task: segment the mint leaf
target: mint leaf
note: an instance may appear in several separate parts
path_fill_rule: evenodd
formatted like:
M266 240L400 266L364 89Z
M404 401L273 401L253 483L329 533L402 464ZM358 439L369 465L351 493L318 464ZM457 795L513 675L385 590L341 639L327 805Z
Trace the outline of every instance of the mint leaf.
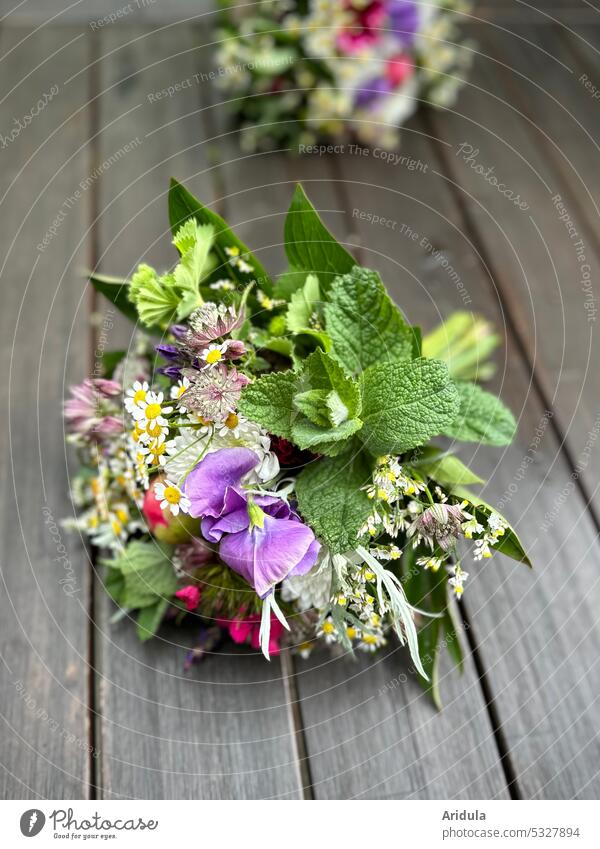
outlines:
M136 540L129 543L123 552L113 563L113 568L119 569L124 579L124 587L120 593L120 605L129 608L139 608L151 606L161 598L170 599L178 587L171 560L171 548L155 542L144 542Z
M356 261L334 238L325 227L315 209L308 199L302 187L297 185L285 222L285 247L287 258L292 268L320 275L323 291L327 291L334 276L348 272L356 265Z
M330 301L324 308L326 330L332 341L335 354L347 370L357 373L375 363L402 360L410 360L413 356L415 341L414 333L390 298L378 274L365 268L356 267L349 273L335 279L330 292Z
M213 249L218 259L218 267L215 274L221 277L228 276L245 285L254 279L266 294L272 294L272 281L263 266L228 226L222 217L202 204L180 183L172 178L169 193L169 217L174 237L187 219L194 218L201 224L209 224L214 227L215 241ZM252 268L251 272L246 273L230 263L226 248L237 248L240 254Z
M432 437L440 434L455 420L458 409L458 394L445 365L438 361L421 358L410 361L375 365L365 371L361 378L362 392L362 417L364 424L359 436L372 453L378 454L402 453L426 442Z
M418 462L418 468L429 477L433 479L438 483L448 486L482 484L485 482L467 467L459 458L454 455L442 455L429 460L425 459Z
M348 439L356 433L362 426L360 419L352 419L345 421L338 426L330 426L322 427L304 418L299 418L292 424L292 439L295 444L302 449L309 449L315 452L330 455L336 455L346 448L337 444Z
M262 376L253 383L243 389L239 404L239 410L246 417L260 424L269 432L288 440L292 438L292 422L299 414L294 407L293 401L297 388L298 374L289 370L282 372L276 372Z
M354 418L360 414L361 402L358 384L350 378L333 358L322 350L316 350L306 359L302 374L303 379L307 381L311 389L319 389L328 394L332 391L336 392L339 400L347 409L347 418ZM330 403L336 404L336 400L332 398ZM336 423L332 419L332 424Z
M477 495L462 487L458 486L453 488L453 493L458 497L467 501L470 506L466 510L473 513L480 524L486 526L489 516L493 513L499 514L508 527L503 536L491 547L511 558L532 568L531 562L516 531L499 511L484 501Z
M362 452L358 454L325 458L315 462L302 471L296 482L296 490L299 512L312 528L318 537L335 553L344 552L356 548L358 532L372 511L372 503L361 487L371 481L372 468L370 462Z
M296 409L301 412L313 423L322 427L329 427L333 423L329 420L327 404L327 390L315 389L297 394L294 398L293 402Z
M514 437L516 430L516 422L512 413L498 398L472 383L457 382L456 386L459 396L460 404L458 414L450 426L444 428L444 434L462 441L483 443L500 446L510 444Z
M288 307L286 317L287 326L290 332L297 333L305 332L309 327L311 318L317 307L320 303L320 291L318 277L312 274L307 276L303 287L292 294Z

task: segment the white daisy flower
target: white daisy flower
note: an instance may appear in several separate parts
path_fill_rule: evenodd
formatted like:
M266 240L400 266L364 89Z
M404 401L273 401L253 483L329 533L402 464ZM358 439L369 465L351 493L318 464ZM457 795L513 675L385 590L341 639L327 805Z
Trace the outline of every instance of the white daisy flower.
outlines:
M152 440L146 445L142 445L139 449L139 454L143 456L147 465L151 466L155 465L161 467L165 465L167 458L167 452L173 441L166 441L164 435Z
M141 405L146 401L149 390L149 384L145 381L142 382L137 380L130 389L127 390L124 401L125 407L129 413L133 415L135 410L141 409Z
M170 394L171 400L180 401L185 392L190 387L190 380L185 376L179 380L177 384L171 387ZM178 407L179 412L183 413L187 412L187 408L180 403L179 402Z
M134 410L133 415L140 427L145 429L149 423L153 426L158 424L162 427L166 427L168 422L165 416L173 411L173 406L163 406L164 398L163 392L147 392L146 399L137 406Z
M201 352L200 359L204 361L208 367L215 365L223 361L227 348L227 344L225 343L217 344L219 343L211 343Z
M188 513L191 504L190 500L175 483L167 479L163 482L157 483L154 488L156 499L160 501L160 505L162 509L169 509L173 516L177 516L179 512Z

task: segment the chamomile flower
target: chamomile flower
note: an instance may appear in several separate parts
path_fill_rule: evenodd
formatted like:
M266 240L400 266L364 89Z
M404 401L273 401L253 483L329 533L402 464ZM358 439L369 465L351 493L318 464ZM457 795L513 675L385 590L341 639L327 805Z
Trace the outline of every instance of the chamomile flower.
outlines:
M331 618L326 618L317 634L318 637L322 637L327 645L337 642L337 633L336 628Z
M458 599L462 596L464 589L464 584L468 577L468 573L462 570L459 563L457 563L454 568L452 576L448 581L449 585L452 586L455 595Z
M173 411L173 406L164 406L164 394L161 392L156 393L151 391L146 394L146 399L139 404L134 410L133 415L140 427L145 429L149 424L164 427L168 426L168 420L164 417Z
M270 297L259 288L256 293L256 298L262 308L268 311L271 311L276 308L285 304L286 302L280 299L275 299Z
M145 461L148 466L164 466L168 456L167 452L173 441L166 441L164 436L161 436L152 440L147 444L139 448L139 454L145 457Z
M172 386L170 392L170 399L178 402L178 411L181 413L186 413L187 409L181 402L182 397L190 385L189 377L185 376L179 380L176 385Z
M147 381L141 381L137 380L130 389L127 390L124 401L125 409L133 416L135 411L141 410L142 405L146 402L149 391L149 385Z
M224 342L220 344L216 343L211 343L204 349L200 355L200 359L206 364L206 367L210 367L222 362L227 350L227 346Z
M157 483L154 488L154 492L157 500L160 501L160 505L162 509L169 509L173 516L177 516L180 512L187 513L191 505L191 501L174 482L167 479L163 482Z
M374 652L382 646L386 645L386 641L385 637L381 631L375 631L371 632L364 632L358 645L359 649L366 652Z
M221 279L216 281L215 281L209 285L209 288L216 291L234 291L235 287L234 283L228 279Z

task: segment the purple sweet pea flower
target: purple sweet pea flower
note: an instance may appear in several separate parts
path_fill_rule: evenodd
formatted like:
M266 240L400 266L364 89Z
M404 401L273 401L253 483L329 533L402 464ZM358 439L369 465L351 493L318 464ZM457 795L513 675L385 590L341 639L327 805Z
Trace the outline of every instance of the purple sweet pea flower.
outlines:
M248 448L240 447L238 448L225 448L209 454L197 465L187 477L185 483L185 492L191 502L189 513L192 517L221 517L225 511L230 512L241 505L235 496L239 495L242 501L241 479L259 463L259 457Z
M245 578L261 598L268 596L277 584L289 575L305 575L315 564L320 548L312 530L301 522L284 501L273 496L252 496L243 489L241 479L259 464L259 457L248 448L226 448L207 455L187 477L185 491L191 502L190 515L202 518L202 533L208 541L219 544L219 555L226 564Z
M398 38L406 45L410 45L414 42L414 37L419 28L420 22L420 13L418 5L412 0L390 0L388 7L389 23L388 27L394 34Z

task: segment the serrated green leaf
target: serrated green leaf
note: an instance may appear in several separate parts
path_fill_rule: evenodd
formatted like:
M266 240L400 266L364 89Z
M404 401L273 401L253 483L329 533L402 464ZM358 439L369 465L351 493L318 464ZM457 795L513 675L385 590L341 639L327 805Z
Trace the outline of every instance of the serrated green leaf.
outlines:
M298 374L292 371L270 373L260 377L251 384L243 389L239 404L239 410L246 417L260 424L269 432L288 440L292 438L292 422L300 415L295 408L293 402L297 389Z
M299 447L328 455L332 453L335 455L339 453L340 449L337 444L351 438L362 426L362 422L358 419L350 419L345 421L337 427L329 425L322 427L303 417L294 421L292 425L292 441Z
M189 219L176 233L173 242L181 254L181 258L173 273L175 284L181 293L181 299L177 309L177 319L181 321L188 316L204 302L200 293L200 285L216 264L211 252L214 242L214 226L209 224L198 225L195 219Z
M419 462L418 468L428 476L443 485L453 486L458 485L466 486L470 485L483 484L485 481L469 469L459 458L454 455L449 454L435 457L430 460L425 459Z
M142 641L146 641L155 635L163 619L165 613L169 605L169 600L165 598L161 598L152 605L144 608L138 613L136 628L138 638Z
M522 562L531 568L532 564L516 531L503 515L492 506L466 488L457 485L453 490L453 494L462 499L466 500L472 509L467 508L468 512L473 512L480 524L485 526L489 517L493 513L499 514L507 525L507 529L504 535L495 543L491 547L517 561Z
M333 358L322 350L317 350L306 359L302 373L303 377L308 383L311 389L319 389L328 393L334 390L337 394L341 402L346 406L349 418L354 418L360 416L361 404L360 391L357 383L350 378Z
M293 403L297 410L302 413L313 423L318 426L326 428L332 425L328 416L328 410L326 401L327 397L327 391L320 389L314 389L295 395Z
M138 318L137 312L129 297L129 281L120 278L94 273L90 273L88 277L94 288L105 297L127 317L133 322L137 322Z
M390 298L378 274L365 268L356 267L349 273L335 279L330 292L330 301L324 308L326 331L331 338L336 356L348 372L357 373L376 363L409 360L413 357L415 341L414 332Z
M445 365L437 361L421 358L411 361L376 365L366 370L361 378L362 394L362 419L364 424L359 436L371 452L377 454L402 453L426 442L431 438L443 432L456 417L458 406L458 394Z
M199 224L209 224L214 227L215 237L214 250L217 256L219 265L218 274L222 277L227 274L236 281L245 285L254 279L262 290L268 295L272 294L272 281L263 266L228 226L222 217L202 204L182 185L172 178L169 193L169 218L174 236L182 225L190 218L195 218ZM252 267L252 273L245 273L229 263L229 257L225 249L234 247L238 249L240 253Z
M459 382L456 386L458 391L460 404L457 417L450 425L444 429L444 434L464 442L475 442L500 446L510 444L514 437L516 430L516 422L512 413L498 398L484 390L475 384Z
M338 426L348 419L350 413L348 408L336 390L333 390L327 394L325 401L328 411L328 415L331 425Z
M324 225L315 209L307 197L302 187L297 185L285 222L285 248L290 267L319 275L323 292L327 292L334 276L349 272L356 264L354 258L337 242Z
M361 487L371 481L372 463L362 452L321 459L304 468L296 482L296 494L300 513L321 540L336 554L356 548L358 532L372 511L372 503Z

